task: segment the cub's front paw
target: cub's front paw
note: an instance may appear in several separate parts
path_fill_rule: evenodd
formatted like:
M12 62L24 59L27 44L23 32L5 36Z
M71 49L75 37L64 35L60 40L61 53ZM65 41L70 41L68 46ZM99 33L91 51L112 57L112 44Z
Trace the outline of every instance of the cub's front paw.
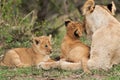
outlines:
M47 63L43 62L40 62L37 66L38 69L43 68L41 69L48 70L50 69L50 67Z
M60 64L59 61L55 61L57 62L40 62L37 66L38 69L41 68L45 70L48 70L52 68L59 68Z

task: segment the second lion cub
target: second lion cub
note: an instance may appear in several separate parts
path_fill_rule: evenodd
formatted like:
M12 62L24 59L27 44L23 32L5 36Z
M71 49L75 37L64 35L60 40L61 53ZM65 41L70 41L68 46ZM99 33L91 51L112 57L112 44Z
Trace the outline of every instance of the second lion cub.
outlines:
M61 53L62 51L61 56L61 60L60 64L62 69L69 69L73 70L78 69L81 67L82 64L82 67L84 71L84 72L89 73L90 73L90 72L87 66L87 62L89 57L89 47L84 44L81 42L80 43L79 37L82 36L83 28L81 24L77 22L71 21L65 21L66 31L66 35L65 35L61 45Z

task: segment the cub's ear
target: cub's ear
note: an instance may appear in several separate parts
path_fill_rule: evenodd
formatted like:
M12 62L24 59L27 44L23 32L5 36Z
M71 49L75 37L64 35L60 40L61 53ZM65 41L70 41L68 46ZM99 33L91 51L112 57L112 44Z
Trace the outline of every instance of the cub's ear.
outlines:
M115 16L116 8L114 1L112 1L111 4L108 4L107 7L110 11L112 14L113 16L114 14Z
M51 41L52 35L50 33L49 37L49 41Z
M71 21L70 20L66 20L65 22L65 26L67 26Z
M41 41L35 40L35 44L38 45L40 42Z
M93 12L94 8L95 8L95 4L94 0L87 0L81 9L82 10L82 14L85 15L90 13Z
M34 44L38 45L40 42L40 40L36 37L32 37L32 40Z

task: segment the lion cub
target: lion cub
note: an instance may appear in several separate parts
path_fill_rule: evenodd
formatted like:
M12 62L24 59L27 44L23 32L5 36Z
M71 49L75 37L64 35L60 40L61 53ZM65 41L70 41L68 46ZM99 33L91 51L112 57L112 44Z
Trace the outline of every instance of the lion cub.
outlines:
M62 51L61 55L61 59L62 58L60 63L61 67L61 68L66 69L70 69L72 70L79 69L81 66L82 65L84 72L90 73L89 69L88 71L87 63L89 55L89 47L84 44L79 40L80 36L82 36L83 28L81 24L77 22L71 21L65 21L66 31L66 35L65 35L61 45L61 53Z
M52 52L51 39L51 34L48 38L48 36L34 37L33 37L32 41L33 39L33 43L31 48L15 48L8 51L4 56L0 63L0 65L4 66L13 67L24 67L35 66L39 65L40 61L41 62L53 61L49 58L49 54Z

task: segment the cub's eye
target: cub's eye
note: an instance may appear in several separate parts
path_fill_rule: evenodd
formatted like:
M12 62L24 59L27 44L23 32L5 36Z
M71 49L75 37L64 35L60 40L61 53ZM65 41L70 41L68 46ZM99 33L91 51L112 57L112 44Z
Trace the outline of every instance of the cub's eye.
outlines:
M45 45L46 49L48 46L49 45Z

